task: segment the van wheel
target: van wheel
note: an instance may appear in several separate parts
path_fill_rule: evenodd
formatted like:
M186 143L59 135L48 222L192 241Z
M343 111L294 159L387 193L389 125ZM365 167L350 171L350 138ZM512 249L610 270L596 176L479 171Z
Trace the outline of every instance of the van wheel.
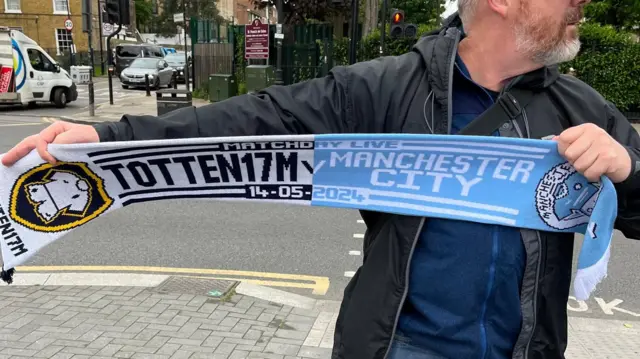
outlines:
M54 90L53 102L57 108L63 108L66 106L67 102L67 97L66 92L64 88L58 88Z

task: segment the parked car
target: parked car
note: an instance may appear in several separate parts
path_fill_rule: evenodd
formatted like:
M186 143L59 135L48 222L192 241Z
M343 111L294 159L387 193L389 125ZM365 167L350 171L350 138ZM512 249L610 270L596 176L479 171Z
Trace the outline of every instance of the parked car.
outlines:
M176 80L179 82L185 82L185 71L191 71L191 60L187 66L185 60L185 53L173 53L171 54L167 54L164 59L166 60L170 67L174 68L176 75Z
M119 77L123 88L136 87L145 87L145 74L149 75L149 79L150 87L154 89L158 89L164 86L171 87L174 69L170 67L164 59L152 58L138 58L133 61L130 66L123 70Z
M114 59L115 67L115 75L119 76L123 70L129 66L136 58L164 58L164 52L162 51L162 47L148 44L118 44L115 49Z

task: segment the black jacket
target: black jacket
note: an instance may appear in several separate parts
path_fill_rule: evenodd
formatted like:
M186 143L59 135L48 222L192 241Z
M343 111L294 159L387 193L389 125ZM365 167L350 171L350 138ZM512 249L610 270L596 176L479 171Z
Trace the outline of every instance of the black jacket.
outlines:
M454 57L461 34L457 27L459 20L454 16L449 26L420 40L409 53L396 57L387 57L346 67L337 67L326 77L285 87L274 86L253 95L237 96L222 102L202 107L178 110L158 118L153 116L124 116L120 122L95 125L102 141L160 139L194 137L339 133L429 133L425 120L434 120L436 134L447 134L451 127L451 88ZM335 332L333 359L382 359L386 357L407 292L408 268L417 239L424 222L423 218L362 211L362 216L366 224L363 264L346 288ZM603 128L628 149L634 164L630 178L617 186L619 205L616 227L630 238L640 239L640 137L618 110L593 89L576 78L559 74L556 67L548 67L520 76L509 85L533 90L536 94L519 118L500 127L501 136L540 138L559 133L566 127L591 122ZM562 359L567 345L567 303L572 271L573 235L521 230L527 257L521 292L522 328L513 353L513 359Z

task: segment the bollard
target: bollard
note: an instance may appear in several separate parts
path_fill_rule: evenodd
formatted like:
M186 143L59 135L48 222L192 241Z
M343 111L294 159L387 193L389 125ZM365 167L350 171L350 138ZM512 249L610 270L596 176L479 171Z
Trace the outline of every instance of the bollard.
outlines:
M173 80L173 89L177 89L177 76L175 71L173 74L172 82Z
M89 97L89 112L90 116L95 116L95 105L94 88L94 84L92 80L91 79L88 85Z
M146 96L151 96L150 91L149 77L148 74L145 74L145 80Z

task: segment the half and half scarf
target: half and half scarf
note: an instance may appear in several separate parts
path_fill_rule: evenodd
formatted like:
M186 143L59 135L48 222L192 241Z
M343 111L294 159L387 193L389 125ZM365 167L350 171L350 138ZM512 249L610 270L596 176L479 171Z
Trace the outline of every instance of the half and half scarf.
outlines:
M554 141L493 137L392 134L339 134L208 138L59 145L49 145L49 152L59 161L55 164L44 163L35 150L11 167L0 166L0 244L3 258L2 279L10 283L15 267L24 263L43 247L81 226L119 208L144 202L168 199L199 199L285 203L295 205L334 207L468 221L553 232L584 233L584 240L579 256L573 292L578 300L585 300L606 275L617 205L616 189L607 177L591 183L558 154ZM470 246L475 238L468 238Z

